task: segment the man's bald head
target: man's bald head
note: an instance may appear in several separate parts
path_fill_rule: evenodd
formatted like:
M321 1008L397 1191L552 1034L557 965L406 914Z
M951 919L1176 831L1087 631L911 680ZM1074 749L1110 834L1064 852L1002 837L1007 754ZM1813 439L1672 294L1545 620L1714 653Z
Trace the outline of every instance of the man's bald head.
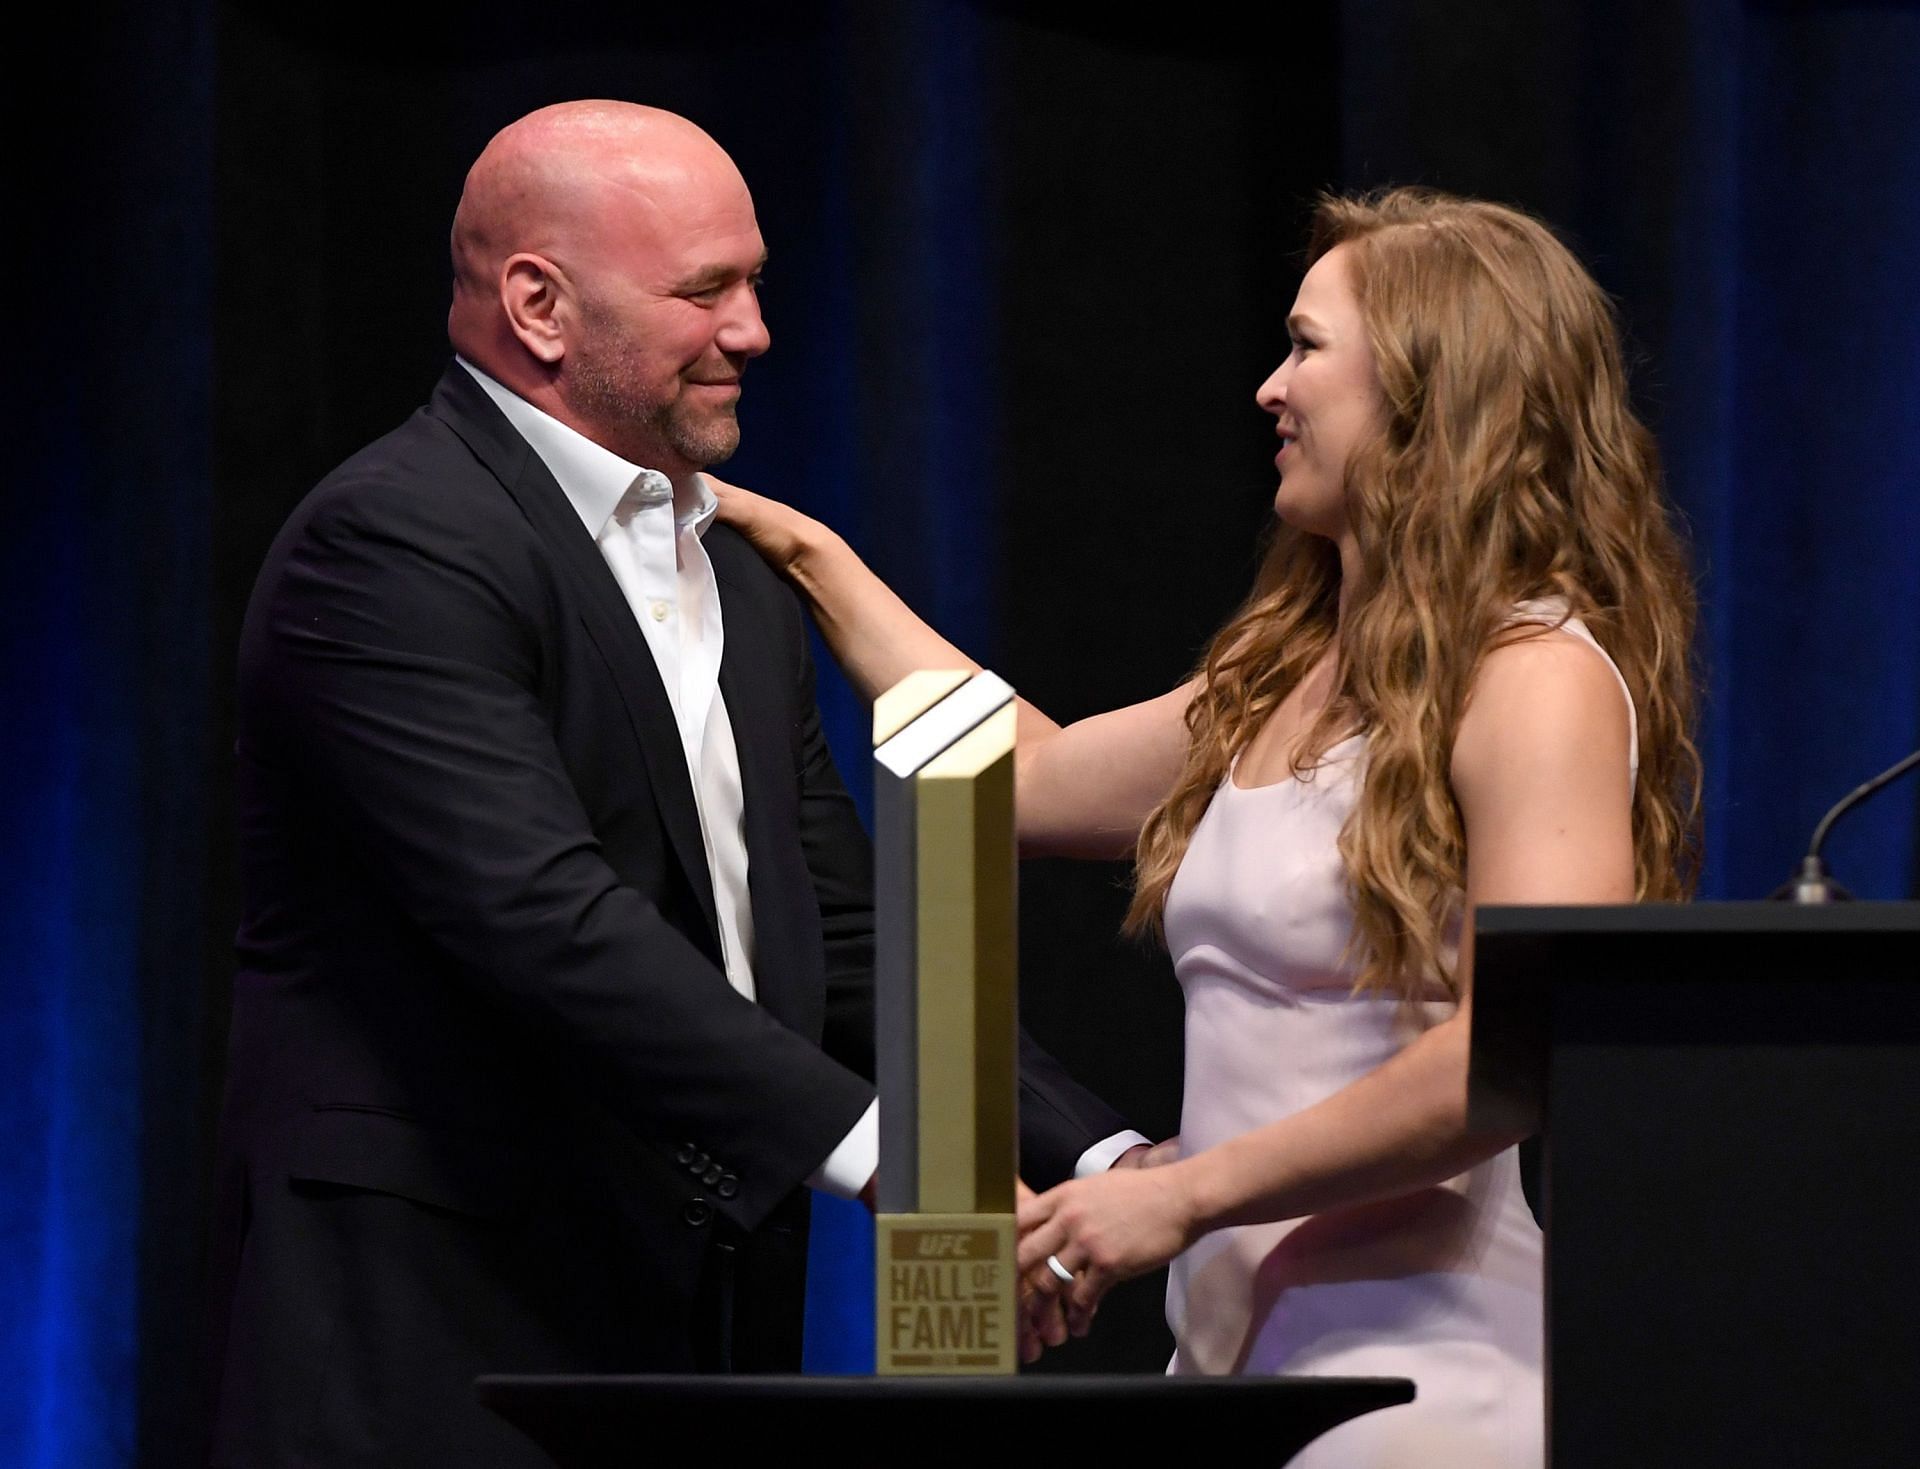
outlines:
M606 226L608 213L628 194L627 206L642 206L695 180L716 177L745 187L729 157L709 135L687 119L663 110L625 102L594 100L555 104L526 115L496 134L469 170L454 220L451 243L456 289L490 296L506 259L520 251L547 253L578 245Z
M725 150L692 122L659 109L615 101L580 101L545 107L509 125L493 138L469 171L451 232L455 285L448 332L456 350L517 393L626 458L672 471L725 457L738 439L732 409L744 361L767 346L753 290L764 255L746 186Z

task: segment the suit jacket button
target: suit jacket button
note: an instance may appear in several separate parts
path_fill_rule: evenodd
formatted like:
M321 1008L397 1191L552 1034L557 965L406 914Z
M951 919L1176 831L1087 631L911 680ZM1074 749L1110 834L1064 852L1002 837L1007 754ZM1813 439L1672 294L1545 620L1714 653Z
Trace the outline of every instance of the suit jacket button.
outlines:
M696 1174L702 1173L712 1165L712 1160L708 1154L701 1151L689 1165L690 1171Z
M683 1166L690 1165L698 1154L698 1148L693 1144L689 1143L684 1145L676 1152L675 1157L676 1162Z
M717 1164L707 1168L702 1177L702 1182L711 1187L717 1185L725 1175L724 1169Z
M713 1213L712 1208L704 1199L694 1198L687 1203L683 1211L683 1219L691 1227L702 1227L709 1223Z
M724 1199L731 1199L737 1195L739 1188L738 1178L730 1174L724 1174L719 1180L716 1186L716 1192Z

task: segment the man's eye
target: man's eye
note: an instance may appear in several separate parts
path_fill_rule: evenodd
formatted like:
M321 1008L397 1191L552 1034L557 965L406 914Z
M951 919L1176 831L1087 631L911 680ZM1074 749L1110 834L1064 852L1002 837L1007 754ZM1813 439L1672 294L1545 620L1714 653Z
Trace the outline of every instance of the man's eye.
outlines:
M1296 354L1304 355L1307 351L1311 350L1313 344L1299 337L1291 338L1292 346Z

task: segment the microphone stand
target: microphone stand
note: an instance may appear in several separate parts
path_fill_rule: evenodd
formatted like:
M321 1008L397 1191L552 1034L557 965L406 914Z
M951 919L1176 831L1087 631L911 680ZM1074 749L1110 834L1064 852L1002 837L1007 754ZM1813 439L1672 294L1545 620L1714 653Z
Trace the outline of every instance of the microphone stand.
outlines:
M1770 899L1806 904L1851 901L1854 896L1832 878L1820 854L1821 847L1838 818L1884 787L1920 764L1920 750L1916 750L1889 769L1858 787L1829 810L1814 831L1808 851L1794 876L1770 895Z

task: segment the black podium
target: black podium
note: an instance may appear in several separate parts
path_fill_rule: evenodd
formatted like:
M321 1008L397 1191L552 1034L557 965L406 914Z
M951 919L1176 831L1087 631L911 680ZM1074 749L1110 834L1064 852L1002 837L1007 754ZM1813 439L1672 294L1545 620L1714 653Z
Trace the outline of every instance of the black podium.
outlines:
M1477 913L1471 1110L1486 1123L1543 1125L1550 1461L1552 1469L1920 1464L1920 903L1801 905L1749 903L1560 908L1484 908Z
M1126 1465L1181 1456L1282 1465L1310 1441L1350 1417L1414 1399L1412 1383L1394 1378L1197 1379L1114 1375L1097 1377L1039 1376L1006 1378L748 1377L481 1377L476 1385L481 1401L536 1440L561 1469L631 1469L663 1461L681 1445L710 1445L731 1463L779 1462L793 1454L821 1464L937 1469L1035 1462Z

